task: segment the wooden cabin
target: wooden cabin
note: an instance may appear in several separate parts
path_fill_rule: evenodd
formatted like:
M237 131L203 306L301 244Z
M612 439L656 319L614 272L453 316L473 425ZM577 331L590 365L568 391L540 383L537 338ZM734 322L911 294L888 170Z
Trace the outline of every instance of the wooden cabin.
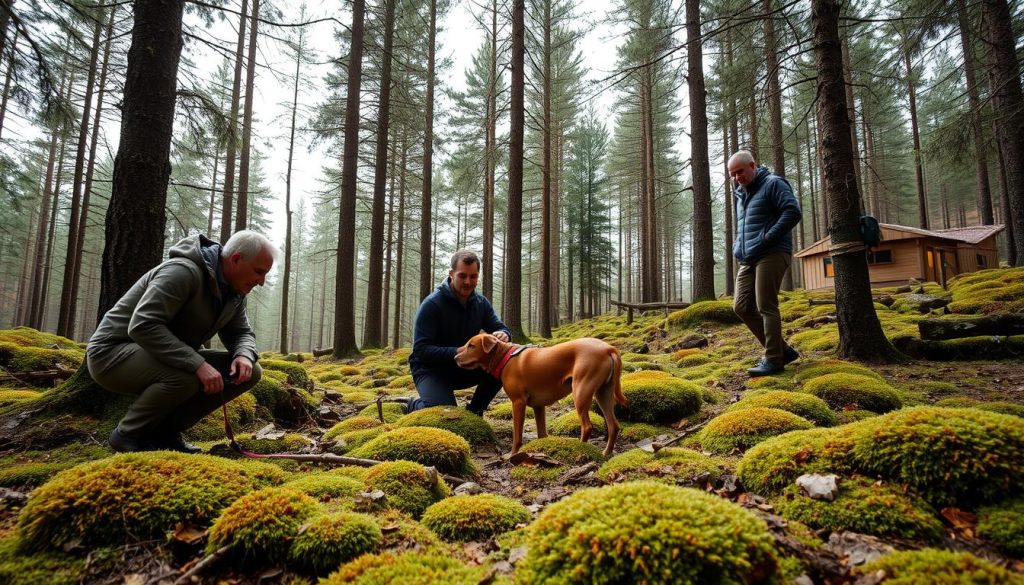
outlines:
M955 275L998 266L997 236L1005 227L1001 225L977 226L938 230L927 230L911 227L881 223L882 243L868 253L869 272L873 288L906 284L911 279L944 283ZM801 264L804 288L808 290L834 289L834 272L829 252L830 238L826 237L793 254Z

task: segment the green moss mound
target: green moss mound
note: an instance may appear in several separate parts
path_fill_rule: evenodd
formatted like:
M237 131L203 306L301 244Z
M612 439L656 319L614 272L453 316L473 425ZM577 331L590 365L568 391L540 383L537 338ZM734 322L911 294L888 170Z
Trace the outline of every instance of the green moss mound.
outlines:
M824 361L811 362L803 367L799 368L794 376L794 380L798 382L803 382L827 374L844 373L870 377L875 379L880 382L885 382L884 377L869 368L853 363L840 360L822 360Z
M499 420L513 420L513 407L511 401L504 401L499 403L494 403L485 413L487 417ZM534 414L533 409L529 407L525 409L525 415L527 419L534 419Z
M374 438L363 445L350 451L351 456L355 457L389 461L404 460L433 466L442 472L463 477L475 475L476 469L470 458L470 447L466 440L449 431L426 427L405 427L389 431Z
M472 567L452 557L423 553L407 553L398 555L390 553L364 555L344 565L325 579L319 585L338 585L342 584L367 585L389 585L393 584L414 585L433 585L441 583L449 585L476 585L483 582L484 577L488 572L487 568L482 566ZM499 578L491 582L498 584L509 582L505 579Z
M294 452L310 446L310 441L302 435L295 433L287 433L279 438L258 438L252 433L245 433L237 435L236 439L239 444L244 450L260 454L266 454L286 452Z
M0 409L13 405L37 399L43 394L37 390L21 389L0 389Z
M354 478L335 473L314 473L287 482L280 487L294 489L322 501L337 499L347 499L363 491L363 482L359 479Z
M281 360L260 360L260 364L264 369L280 371L286 373L288 383L293 385L305 387L309 384L309 379L305 369L300 365L294 362Z
M643 582L649 584L760 583L775 582L778 569L773 538L759 519L734 504L696 490L650 482L633 482L606 487L584 489L548 507L528 529L528 554L518 567L517 580L526 583L585 583L602 584Z
M384 424L379 419L367 416L358 415L344 420L334 425L323 434L322 441L328 441L333 440L345 433L360 430L364 430L378 427Z
M1012 572L968 553L931 549L925 549L914 551L899 551L888 554L859 568L858 574L871 574L882 570L887 577L881 582L887 585L1021 585L1024 581L1020 574Z
M84 576L86 560L54 551L48 551L26 554L19 539L15 536L0 539L0 583L7 585L74 585L81 582Z
M713 483L724 473L725 463L721 458L708 456L690 449L678 448L664 448L652 453L637 448L612 457L599 468L596 476L607 482L648 479L684 486L693 486L702 483Z
M449 546L432 531L406 513L393 508L376 511L375 515L384 535L379 551L399 551L414 550L423 552L436 551L440 554L449 554Z
M874 417L879 416L879 414L868 410L857 409L839 411L836 416L837 424L842 425L863 420Z
M835 373L816 377L809 380L803 385L803 391L820 398L834 408L843 408L849 405L854 404L863 409L879 413L883 413L898 409L902 406L902 402L895 390L890 386L871 377L844 373Z
M641 371L622 376L621 382L622 391L627 400L627 405L616 405L616 412L622 419L634 422L659 423L672 423L698 412L701 405L702 388L698 384L677 378L666 372L656 371Z
M238 431L249 426L256 421L256 414L258 403L256 397L250 393L245 393L230 401L227 405L228 417L234 431ZM185 432L186 437L193 441L212 441L226 438L222 409L217 409Z
M249 391L256 399L259 406L263 408L272 415L274 419L290 422L297 421L306 416L307 411L315 405L315 399L307 392L300 388L287 389L271 375L264 375L258 383Z
M834 501L815 500L801 494L799 486L789 485L779 498L771 500L778 513L788 519L799 521L814 528L834 530L848 530L865 534L921 539L934 542L940 540L943 534L942 526L930 506L897 486L881 484L865 477L840 481L838 493Z
M723 300L714 300L695 303L689 307L672 313L666 320L667 328L676 330L693 328L705 322L711 322L725 325L742 323L740 319L733 308L731 301Z
M630 442L636 442L645 439L655 437L662 434L673 432L672 429L644 423L622 423L620 429L619 440Z
M986 411L1012 415L1020 417L1024 417L1024 406L1010 402L998 401L988 402L965 397L955 397L942 400L936 402L935 406L945 407L966 408L974 408Z
M417 518L431 505L450 495L450 489L440 477L432 478L421 465L407 461L385 462L370 468L364 480L367 491L380 490L386 495L377 505L381 508L393 508Z
M568 437L551 436L533 440L523 445L521 451L527 453L542 453L559 462L564 466L575 466L604 459L602 450L596 446ZM565 469L561 467L550 468L544 467L516 466L510 472L512 479L524 481L549 481L558 477Z
M338 442L328 450L334 453L343 454L363 445L389 431L394 430L390 424L384 424L379 426L362 430L355 430L343 433L330 440Z
M291 563L304 568L315 574L325 575L345 563L363 554L373 552L379 545L384 537L375 519L369 515L352 512L340 512L317 516L302 526L293 541L288 555Z
M245 562L268 563L282 562L287 558L290 545L304 522L318 512L317 502L306 494L290 488L272 487L262 489L241 497L225 509L210 529L207 552L211 553L224 546L231 545L233 555L240 558Z
M548 430L553 434L563 436L572 436L579 437L581 430L581 423L578 414L574 411L570 411L555 418L549 425ZM595 413L590 413L589 417L592 425L592 435L604 435L607 431L607 426L604 417Z
M77 369L84 360L84 350L76 343L66 338L25 327L19 327L14 329L0 330L0 366L12 372L28 372L51 369L60 364L72 370Z
M478 494L476 495L461 495L445 499L430 506L423 515L421 522L443 538L450 541L465 541L489 538L498 534L514 529L517 524L525 523L530 520L530 514L527 508L517 501L496 494Z
M1019 558L1024 556L1024 499L1020 498L995 505L981 508L978 512L978 520L977 531L979 535L994 542L998 548L1008 554Z
M737 465L737 474L748 490L764 495L779 493L803 473L836 473L841 475L849 469L842 458L851 448L850 442L837 435L835 429L821 428L787 433L766 440L750 448Z
M405 405L393 402L380 404L383 412L384 422L389 423L394 423L399 419L406 415ZM358 415L372 417L380 420L378 414L378 408L376 404L371 404L359 411Z
M438 406L419 410L402 417L394 423L394 427L427 427L443 429L451 432L463 438L472 445L477 445L485 443L493 443L495 439L494 432L490 425L481 417L462 408L447 406Z
M275 466L250 462L242 464L204 455L187 455L163 452L118 455L77 466L61 473L33 492L19 519L19 532L27 549L57 548L77 538L86 544L119 544L128 538L146 538L161 535L179 522L188 522L202 526L208 525L223 509L240 496L264 485L281 483L285 473Z
M715 453L724 454L737 449L747 449L768 438L791 431L808 429L813 426L811 422L793 413L774 408L753 407L724 413L713 419L697 434L696 438L704 448Z
M738 402L727 408L726 412L755 408L773 408L787 411L802 417L812 422L818 426L833 426L836 422L836 416L825 401L815 396L797 392L776 390L756 393L750 393Z

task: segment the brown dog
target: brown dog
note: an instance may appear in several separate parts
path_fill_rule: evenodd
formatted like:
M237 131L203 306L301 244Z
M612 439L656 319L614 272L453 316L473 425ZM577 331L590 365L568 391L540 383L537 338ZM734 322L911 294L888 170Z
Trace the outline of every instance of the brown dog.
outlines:
M523 348L521 353L514 351L520 347L515 344L501 341L489 334L478 334L457 350L455 360L459 366L468 369L481 368L501 380L505 391L513 404L513 437L512 454L518 453L522 443L526 406L533 407L539 437L546 437L545 407L572 393L575 408L581 422L581 440L587 442L593 429L588 412L595 396L607 423L608 440L604 453L607 458L612 452L619 429L614 410L614 403L626 404L620 385L622 365L618 349L595 338L582 338L544 348L533 347Z

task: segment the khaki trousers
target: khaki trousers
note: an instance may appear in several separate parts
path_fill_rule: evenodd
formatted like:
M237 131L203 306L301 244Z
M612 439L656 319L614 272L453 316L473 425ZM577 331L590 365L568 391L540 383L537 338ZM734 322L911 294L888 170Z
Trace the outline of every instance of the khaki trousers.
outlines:
M734 303L734 310L765 349L765 357L776 364L782 364L786 344L783 338L778 298L782 280L792 261L792 254L781 252L763 257L754 264L740 266L736 277Z
M102 361L114 364L102 371L90 361L90 374L99 385L111 392L137 396L118 425L122 433L134 437L162 436L186 430L221 406L222 398L219 394L206 394L195 373L174 368L156 359L151 353L133 342L110 348L109 352L117 353L113 360L107 351ZM255 386L261 378L262 370L258 363L254 363L250 380L238 385L226 382L232 357L226 351L200 350L200 354L225 377L223 401L230 401Z

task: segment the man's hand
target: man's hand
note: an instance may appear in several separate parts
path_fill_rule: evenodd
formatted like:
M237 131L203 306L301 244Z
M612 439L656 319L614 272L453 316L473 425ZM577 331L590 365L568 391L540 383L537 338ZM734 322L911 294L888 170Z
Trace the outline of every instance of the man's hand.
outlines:
M202 385L204 393L213 394L221 392L224 387L224 381L220 372L205 360L196 372L196 374Z
M510 337L506 331L500 330L493 334L497 339L504 342L510 342Z
M240 384L248 381L251 377L253 364L249 359L243 356L238 356L232 361L229 372L233 384Z

